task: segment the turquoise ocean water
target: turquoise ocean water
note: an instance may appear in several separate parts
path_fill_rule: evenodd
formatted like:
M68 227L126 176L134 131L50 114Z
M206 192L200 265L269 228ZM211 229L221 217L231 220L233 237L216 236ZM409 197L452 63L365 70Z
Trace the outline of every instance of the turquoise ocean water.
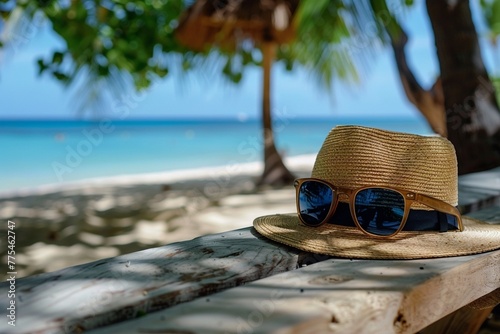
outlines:
M52 121L0 120L0 192L48 184L63 183L87 178L179 170L257 161L261 160L262 152L260 124L259 120L155 120L99 121L95 122L83 121ZM295 118L276 121L274 126L276 141L279 150L286 156L292 156L317 153L324 139L333 126L343 124L356 124L398 131L429 135L430 130L423 119L415 117L411 119L359 119L337 118L307 120Z

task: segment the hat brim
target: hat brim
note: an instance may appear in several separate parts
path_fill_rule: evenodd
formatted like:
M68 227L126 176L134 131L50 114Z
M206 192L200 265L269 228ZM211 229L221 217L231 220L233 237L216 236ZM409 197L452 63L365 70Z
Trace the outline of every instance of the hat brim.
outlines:
M345 258L376 259L416 259L445 257L469 255L500 249L500 225L489 224L472 218L463 216L464 231L437 232L432 231L420 232L401 232L394 237L384 239L374 238L364 234L359 229L332 224L324 224L318 227L309 227L302 224L296 214L282 214L259 217L254 220L253 225L258 232L269 239L309 252Z

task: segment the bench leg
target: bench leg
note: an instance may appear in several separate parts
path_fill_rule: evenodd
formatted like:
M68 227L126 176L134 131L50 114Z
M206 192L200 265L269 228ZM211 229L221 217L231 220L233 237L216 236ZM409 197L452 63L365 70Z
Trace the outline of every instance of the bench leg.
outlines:
M467 333L473 334L478 333L481 326L491 313L494 307L483 309L473 309L467 306L465 306L458 310L439 320L418 332L420 334L446 334Z

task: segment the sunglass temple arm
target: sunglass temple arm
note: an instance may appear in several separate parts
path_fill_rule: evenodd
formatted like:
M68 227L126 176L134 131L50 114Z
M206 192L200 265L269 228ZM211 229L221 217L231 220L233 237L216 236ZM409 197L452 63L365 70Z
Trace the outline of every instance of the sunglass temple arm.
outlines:
M463 231L464 229L461 218L461 214L457 208L443 201L421 194L415 193L415 201L425 205L434 209L441 212L450 214L456 217L458 221L458 226L460 231Z

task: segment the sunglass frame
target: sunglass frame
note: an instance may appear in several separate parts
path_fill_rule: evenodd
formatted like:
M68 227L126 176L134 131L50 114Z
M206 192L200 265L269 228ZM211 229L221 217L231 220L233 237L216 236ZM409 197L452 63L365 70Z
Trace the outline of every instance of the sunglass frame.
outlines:
M316 178L299 178L294 181L294 186L296 190L296 201L297 213L300 220L305 226L316 227L321 226L331 218L335 212L339 201L339 195L346 195L348 198L350 213L355 224L363 233L372 237L383 238L393 237L399 233L404 227L410 211L411 205L415 202L425 205L437 211L455 216L457 219L459 232L464 230L460 212L457 208L443 201L423 194L398 188L382 186L368 186L354 189L350 189L336 186L327 181ZM355 198L358 193L367 189L385 189L397 192L403 196L404 202L404 213L402 221L398 229L393 233L389 235L377 235L365 230L358 221L355 212ZM333 198L328 212L323 221L317 225L312 225L307 223L302 219L300 211L299 195L302 184L308 181L312 181L321 183L327 186L332 190Z

